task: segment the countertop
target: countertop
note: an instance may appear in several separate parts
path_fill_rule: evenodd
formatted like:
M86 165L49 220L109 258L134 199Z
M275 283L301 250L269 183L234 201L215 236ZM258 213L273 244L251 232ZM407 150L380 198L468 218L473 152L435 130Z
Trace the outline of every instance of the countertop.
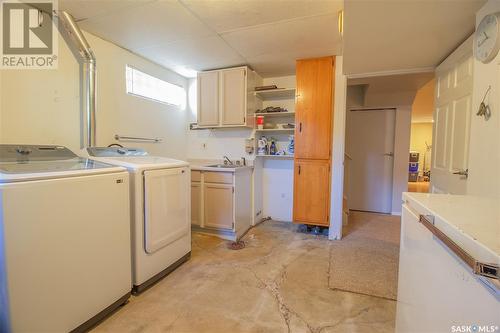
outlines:
M228 172L238 172L245 171L253 169L253 166L249 165L243 166L236 166L231 168L227 167L222 168L220 167L211 167L207 165L216 164L223 164L222 160L209 160L191 159L193 160L188 160L191 170L204 171Z
M422 211L435 217L435 224L440 230L470 253L480 259L492 261L498 263L500 262L500 203L498 199L483 197L464 195L434 194L424 193L403 193L403 199L420 212Z

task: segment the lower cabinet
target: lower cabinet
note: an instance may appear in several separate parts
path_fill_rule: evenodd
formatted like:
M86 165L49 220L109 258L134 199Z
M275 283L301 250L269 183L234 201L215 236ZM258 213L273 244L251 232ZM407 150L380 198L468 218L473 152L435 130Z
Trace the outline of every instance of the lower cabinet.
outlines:
M202 191L201 183L199 182L192 182L191 185L191 223L195 225L200 225L201 223L201 201L202 195L201 191Z
M204 194L204 226L209 227L227 229L233 229L234 225L234 213L233 206L234 208L233 197L233 185L205 183L203 188Z
M293 219L295 223L299 223L315 225L320 225L329 226L330 189L330 160L308 160L296 159L294 167L294 198Z
M252 218L251 183L251 174L252 170L249 168L242 168L232 172L219 171L191 170L191 218L193 230L208 234L215 235L228 240L235 240L245 232L250 227Z

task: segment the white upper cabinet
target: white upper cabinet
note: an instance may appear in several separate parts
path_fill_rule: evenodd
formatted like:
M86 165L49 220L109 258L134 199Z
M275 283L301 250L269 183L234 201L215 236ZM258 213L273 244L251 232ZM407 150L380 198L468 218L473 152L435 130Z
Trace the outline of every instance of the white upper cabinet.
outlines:
M255 98L253 93L256 85L261 80L256 73L245 67L232 68L203 72L198 73L198 127L207 127L211 128L224 127L253 127L252 117L255 111L253 108L255 104L251 99Z
M198 74L198 78L197 82L198 86L198 108L197 112L198 116L198 126L217 126L219 123L219 72L203 72Z
M246 68L235 68L237 69L224 70L220 72L222 91L221 105L222 109L222 125L245 125L246 119Z

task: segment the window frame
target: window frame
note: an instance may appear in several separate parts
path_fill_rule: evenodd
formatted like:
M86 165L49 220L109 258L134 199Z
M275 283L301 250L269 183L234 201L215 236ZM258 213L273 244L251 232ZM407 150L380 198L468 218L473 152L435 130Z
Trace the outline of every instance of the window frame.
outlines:
M187 91L183 86L169 82L156 76L150 74L131 65L127 64L125 66L125 88L126 94L154 102L170 106L182 108L188 101L181 102L180 104L176 104L146 96L129 91L129 87L128 70L137 71L148 76L161 81L170 85L180 88L184 91L184 99L187 99ZM132 80L131 79L133 85L133 78Z

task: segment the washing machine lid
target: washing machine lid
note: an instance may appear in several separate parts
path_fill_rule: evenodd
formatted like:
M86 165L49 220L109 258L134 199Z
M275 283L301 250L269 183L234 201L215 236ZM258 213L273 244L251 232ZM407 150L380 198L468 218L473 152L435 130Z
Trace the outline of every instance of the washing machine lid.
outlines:
M134 156L148 156L149 154L143 149L139 148L117 147L88 147L87 150L88 155L92 157L113 157Z
M189 162L163 157L149 155L145 150L136 148L104 147L93 147L91 148L86 148L88 153L91 158L99 161L125 167L131 170L146 170L168 168L184 167L189 166Z
M83 175L123 171L123 168L119 168L105 163L79 157L66 147L60 146L20 145L0 145L0 183L5 183L38 179L61 178Z

